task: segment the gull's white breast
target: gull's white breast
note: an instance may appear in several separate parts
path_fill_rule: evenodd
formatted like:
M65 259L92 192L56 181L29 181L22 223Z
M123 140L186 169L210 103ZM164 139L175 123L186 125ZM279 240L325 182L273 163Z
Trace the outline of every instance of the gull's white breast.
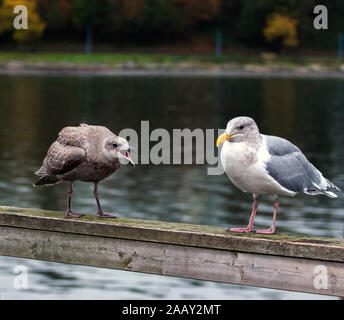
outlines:
M256 148L248 143L242 142L230 142L226 141L223 146L221 153L221 162L226 173L234 185L243 191L252 193L257 195L264 194L270 194L277 195L281 194L288 195L295 195L295 193L286 189L276 182L268 173L266 169L266 164L269 160L270 156L263 140L263 142Z

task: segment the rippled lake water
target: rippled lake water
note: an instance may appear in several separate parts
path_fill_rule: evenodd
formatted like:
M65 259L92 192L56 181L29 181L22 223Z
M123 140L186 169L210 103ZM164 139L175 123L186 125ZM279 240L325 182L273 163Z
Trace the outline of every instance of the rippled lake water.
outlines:
M64 211L66 207L66 184L40 189L33 188L34 172L39 167L47 149L62 127L82 123L105 125L115 133L127 127L140 131L141 120L148 120L151 128L179 129L188 128L224 128L228 120L236 116L245 115L254 117L263 133L285 137L300 147L315 166L340 187L344 189L344 106L343 79L321 79L238 77L117 76L63 75L0 75L0 205L48 209ZM265 299L315 299L327 297L267 289L153 275L0 256L0 298L5 299ZM135 168L123 167L100 184L99 191L104 212L114 212L123 217L224 226L245 226L248 222L252 199L233 186L225 175L207 176L207 165L139 165ZM276 231L330 237L344 237L344 198L332 199L322 196L299 195L294 198L281 197ZM76 182L74 188L73 207L76 212L96 213L91 184ZM255 223L256 228L269 227L272 218L273 202L272 197L262 197ZM13 286L15 276L14 269L16 265L25 265L28 270L28 290L16 290Z

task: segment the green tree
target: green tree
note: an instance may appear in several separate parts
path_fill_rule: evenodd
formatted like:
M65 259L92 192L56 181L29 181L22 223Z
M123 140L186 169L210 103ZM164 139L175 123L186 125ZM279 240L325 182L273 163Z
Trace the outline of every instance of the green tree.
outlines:
M181 14L172 0L145 0L141 6L139 11L131 18L127 19L124 26L130 33L144 35L144 38L160 37L162 35L166 35L177 34L182 32L184 25Z
M88 27L92 27L97 30L102 30L102 28L105 33L107 27L111 24L111 18L109 13L111 8L109 0L70 0L70 7L69 12L71 19L72 25L78 30L83 30Z
M46 22L46 27L48 31L62 31L66 29L72 27L69 25L70 21L70 0L37 0L37 10L42 19Z

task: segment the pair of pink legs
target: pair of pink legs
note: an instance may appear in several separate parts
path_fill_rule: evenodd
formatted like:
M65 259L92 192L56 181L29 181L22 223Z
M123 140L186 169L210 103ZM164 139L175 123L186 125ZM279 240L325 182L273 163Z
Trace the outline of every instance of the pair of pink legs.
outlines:
M254 195L253 194L254 200L253 207L251 216L249 222L248 226L245 228L231 228L227 230L230 232L252 232L253 230L253 225L255 216L258 206L258 196ZM258 234L273 234L275 231L275 223L277 215L277 213L279 205L278 198L276 197L274 206L274 210L272 223L269 229L255 230L254 232Z
M73 182L70 182L68 192L68 204L66 218L79 218L84 216L84 214L81 214L73 213L71 209L71 198L73 191L72 186ZM94 188L94 194L97 204L98 209L97 216L101 218L116 218L116 216L108 214L103 213L98 196L98 185L99 184L95 183Z

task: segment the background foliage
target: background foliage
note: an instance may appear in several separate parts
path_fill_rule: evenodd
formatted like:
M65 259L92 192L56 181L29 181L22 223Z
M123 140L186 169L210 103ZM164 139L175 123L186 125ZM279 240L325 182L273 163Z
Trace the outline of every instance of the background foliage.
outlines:
M288 48L336 49L338 33L344 32L344 0L325 0L320 3L327 6L329 15L329 29L320 31L313 28L314 8L319 3L315 0L174 0L24 0L0 0L0 40L4 42L42 40L40 41L84 40L86 28L92 28L95 41L105 42L116 45L161 44L188 43L191 39L199 38L205 41L214 41L215 30L222 29L224 44L231 47L242 47L263 48L277 50ZM15 15L10 9L19 2L28 6L29 12L29 24L32 29L30 34L19 33L11 28L11 17Z

